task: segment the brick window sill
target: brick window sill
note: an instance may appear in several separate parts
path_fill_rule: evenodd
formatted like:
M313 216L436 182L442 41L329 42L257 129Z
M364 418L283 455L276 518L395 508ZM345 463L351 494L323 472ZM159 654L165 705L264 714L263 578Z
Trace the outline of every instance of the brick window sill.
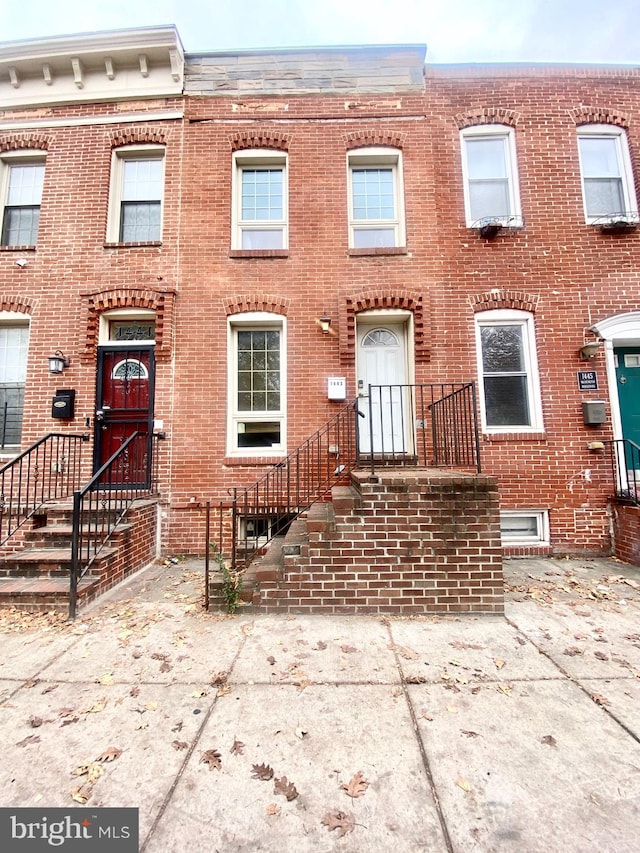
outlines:
M237 249L229 251L229 257L236 259L244 259L259 258L266 259L289 258L289 249Z
M26 251L35 252L37 246L33 245L0 245L0 252L24 252Z
M162 247L162 241L142 241L138 242L104 242L104 248L109 249L122 249L137 248L158 247Z
M349 248L348 253L349 257L383 256L390 256L407 255L408 251L406 247L372 247L370 248Z
M223 465L231 467L271 467L281 462L286 458L284 454L276 456L228 456L223 459Z
M546 433L542 431L538 432L515 432L495 433L484 433L482 437L485 442L491 443L510 442L547 441Z

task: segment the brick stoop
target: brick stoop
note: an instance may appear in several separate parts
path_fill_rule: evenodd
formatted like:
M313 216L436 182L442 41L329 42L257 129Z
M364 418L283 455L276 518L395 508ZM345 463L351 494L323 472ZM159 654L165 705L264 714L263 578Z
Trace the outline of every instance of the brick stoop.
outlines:
M504 600L497 482L490 477L436 469L387 469L378 472L374 480L364 471L353 471L350 486L335 487L330 502L317 503L292 524L284 540L277 541L254 565L253 607L262 612L390 613L402 614L453 613L503 614Z
M10 545L0 551L0 607L7 606L29 610L46 610L67 611L69 606L72 526L72 504L67 501L58 501L46 505L21 534L23 549L15 552ZM133 572L151 562L155 556L156 500L146 499L133 503L127 515L128 521L121 523L113 533L108 546L104 546L78 585L78 606L86 604Z

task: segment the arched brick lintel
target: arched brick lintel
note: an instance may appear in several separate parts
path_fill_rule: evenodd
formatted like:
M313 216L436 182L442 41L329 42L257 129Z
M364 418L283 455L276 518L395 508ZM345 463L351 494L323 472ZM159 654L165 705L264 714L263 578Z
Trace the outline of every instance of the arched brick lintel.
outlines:
M345 143L347 150L351 150L369 146L373 147L380 146L398 148L402 148L406 138L406 133L398 131L392 129L384 130L374 128L367 130L357 130L344 135Z
M0 311L25 314L30 316L33 312L36 305L36 301L26 297L7 294L0 294Z
M223 302L223 307L227 316L231 316L237 314L251 312L261 312L274 313L286 316L289 310L290 300L279 296L242 295L238 295L227 298Z
M50 143L50 138L47 134L39 133L13 133L0 136L0 153L17 150L48 150Z
M342 301L339 316L340 360L344 366L355 364L356 346L356 316L364 311L377 310L406 310L412 312L414 320L414 343L415 359L417 363L428 362L430 357L429 341L430 337L429 330L430 320L427 299L423 293L400 290L391 292L367 291L346 296Z
M570 111L571 116L577 126L588 124L608 124L627 129L629 126L629 122L628 118L617 110L602 107L592 106L581 106Z
M175 292L171 290L159 291L148 289L124 288L120 289L111 289L83 295L87 310L87 324L85 348L81 356L82 364L94 361L99 338L99 318L104 312L117 309L146 309L155 311L156 337L155 358L160 361L167 360L171 354L171 345L174 322Z
M520 116L516 111L497 107L481 107L477 109L458 114L453 119L460 130L473 126L493 124L500 124L512 127L516 127Z
M252 129L233 135L230 139L231 150L234 152L249 149L271 149L275 150L288 151L290 141L289 136L271 128L263 128L261 129Z
M505 309L523 310L531 313L535 313L539 300L538 295L521 291L501 290L493 290L486 292L471 296L469 300L474 313L490 310Z

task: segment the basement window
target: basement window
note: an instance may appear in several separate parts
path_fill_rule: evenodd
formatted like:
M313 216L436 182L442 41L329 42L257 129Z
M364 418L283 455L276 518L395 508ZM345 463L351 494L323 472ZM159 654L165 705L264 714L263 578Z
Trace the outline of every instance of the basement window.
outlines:
M502 544L507 545L549 545L548 512L545 510L518 510L516 511L501 511L500 516L500 525Z

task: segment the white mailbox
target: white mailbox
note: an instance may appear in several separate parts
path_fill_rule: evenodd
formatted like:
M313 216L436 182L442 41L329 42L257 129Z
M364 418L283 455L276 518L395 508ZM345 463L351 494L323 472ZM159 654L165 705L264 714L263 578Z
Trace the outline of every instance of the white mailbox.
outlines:
M328 383L328 388L327 392L329 400L345 401L346 397L346 378L342 377L329 377L327 381Z

